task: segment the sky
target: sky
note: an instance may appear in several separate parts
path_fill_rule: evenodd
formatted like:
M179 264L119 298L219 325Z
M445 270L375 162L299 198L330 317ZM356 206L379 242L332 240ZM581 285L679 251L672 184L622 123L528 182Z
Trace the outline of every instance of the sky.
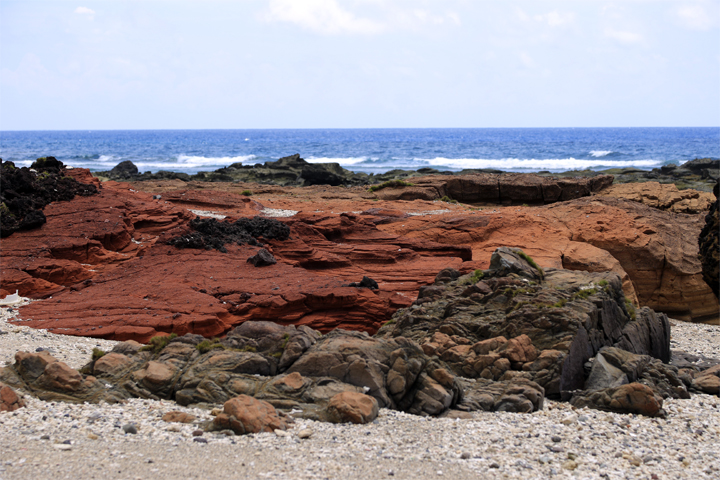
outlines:
M513 0L143 0L64 1L4 0L0 2L0 130L329 128L579 127L720 126L720 0L677 1Z

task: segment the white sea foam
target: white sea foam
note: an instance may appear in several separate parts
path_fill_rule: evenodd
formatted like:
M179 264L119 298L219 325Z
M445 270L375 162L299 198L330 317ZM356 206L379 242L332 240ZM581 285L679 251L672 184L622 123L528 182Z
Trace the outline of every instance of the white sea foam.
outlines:
M431 165L453 168L513 170L528 170L532 171L547 170L563 171L588 169L601 167L606 168L623 168L627 167L652 168L662 165L662 161L649 159L645 160L629 160L577 159L573 158L557 159L520 159L516 158L494 159L451 159L438 157L433 159L414 159L419 162L425 162Z
M118 162L117 161L117 157L113 155L100 155L96 161L102 163L111 163L109 162L116 163L120 163Z
M198 156L178 155L177 160L177 166L181 166L184 168L196 167L208 165L230 165L234 163L244 163L257 157L254 155L250 155L231 157L206 157Z
M608 150L593 150L589 152L591 156L596 157L603 157L613 153L615 152Z
M377 158L365 157L367 156L359 157L340 157L336 158L328 157L311 157L304 158L307 162L312 163L338 163L342 166L353 165L364 162L368 160L377 160Z

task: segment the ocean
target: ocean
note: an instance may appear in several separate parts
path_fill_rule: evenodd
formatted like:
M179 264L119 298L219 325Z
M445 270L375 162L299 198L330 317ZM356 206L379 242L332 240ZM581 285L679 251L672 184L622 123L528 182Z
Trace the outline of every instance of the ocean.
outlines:
M336 162L353 172L382 173L394 169L414 170L425 167L451 171L473 168L495 169L513 172L562 171L590 169L633 168L648 170L668 164L680 164L696 158L720 158L720 127L698 128L531 128L465 129L329 129L235 130L133 130L111 131L0 131L0 158L14 162L18 166L28 166L38 157L53 156L70 166L88 168L93 171L109 170L121 161L130 160L143 172L164 170L191 174L200 171L210 171L238 162L251 165L298 153L311 163Z

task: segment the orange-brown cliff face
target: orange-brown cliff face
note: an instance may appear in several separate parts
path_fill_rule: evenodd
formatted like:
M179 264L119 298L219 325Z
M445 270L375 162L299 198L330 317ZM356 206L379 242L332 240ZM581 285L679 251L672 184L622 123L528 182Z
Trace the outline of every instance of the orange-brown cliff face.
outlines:
M421 200L385 201L361 188L327 187L285 188L255 185L169 181L138 184L105 182L97 195L49 205L44 210L48 222L39 229L16 233L2 241L2 295L19 290L21 295L45 299L22 308L24 324L60 333L145 341L156 334L196 332L208 336L221 335L235 325L251 319L307 325L325 331L338 327L374 332L398 309L414 301L421 286L431 284L438 271L449 266L464 272L486 267L491 253L499 246L521 247L542 266L595 271L614 271L622 277L628 297L652 308L686 320L704 320L718 315L718 301L703 281L697 256L697 239L703 214L687 215L661 211L631 201L597 195L539 207L485 207L481 210L467 206ZM277 219L290 226L290 239L265 241L277 264L256 268L247 261L260 247L229 245L225 254L214 250L177 249L164 242L189 230L188 223L195 216L192 210L234 219L262 214L281 215L288 209L299 213ZM378 290L345 286L367 275L379 283ZM74 169L71 174L85 183L91 181L88 171ZM251 197L239 193L252 188Z

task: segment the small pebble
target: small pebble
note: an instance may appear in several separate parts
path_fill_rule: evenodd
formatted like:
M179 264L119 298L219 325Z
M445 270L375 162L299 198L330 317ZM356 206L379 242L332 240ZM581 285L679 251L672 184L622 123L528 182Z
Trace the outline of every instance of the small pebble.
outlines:
M133 424L126 424L122 426L122 430L127 434L137 434L138 432L136 426Z

